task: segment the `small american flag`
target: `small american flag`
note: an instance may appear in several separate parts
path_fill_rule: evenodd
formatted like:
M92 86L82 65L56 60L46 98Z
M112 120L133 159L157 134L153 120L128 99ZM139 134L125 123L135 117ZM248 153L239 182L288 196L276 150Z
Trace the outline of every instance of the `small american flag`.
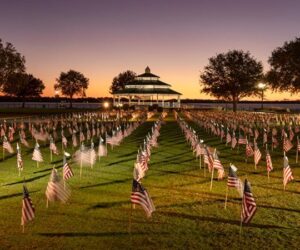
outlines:
M283 144L283 148L284 152L288 152L293 146L293 145L289 139L285 136Z
M289 164L287 156L284 156L283 173L283 181L284 189L288 183L289 182L293 180L294 178L292 174L292 171L289 165Z
M227 186L230 187L237 188L237 189L241 196L242 194L242 192L243 184L239 178L238 179L237 173L237 169L234 165L230 165L229 170L227 182Z
M254 153L254 152L250 144L247 142L246 147L246 157L249 157L253 155Z
M254 148L255 146L254 155L254 162L256 166L260 160L262 156L262 155L256 143L255 142Z
M37 143L36 143L33 153L32 160L39 162L43 162L43 158L39 148L39 144Z
M65 203L68 199L70 197L70 193L69 189L66 189L60 179L57 173L57 169L53 169L51 174L50 179L47 186L46 193L47 200L52 201L60 201Z
M238 144L247 144L247 139L243 137L240 135L238 140Z
M250 183L245 179L243 196L242 203L241 222L244 223L249 223L253 217L257 209L256 203L254 199L253 195L251 191Z
M14 153L14 151L11 145L8 141L6 137L4 135L3 140L3 149L5 149L10 153Z
M218 178L219 180L224 178L224 169L222 164L221 161L220 161L216 151L215 149L213 163L213 168L216 169L217 169L218 173Z
M28 222L34 219L35 215L35 209L31 199L29 195L29 193L27 188L24 184L23 186L23 193L22 210L21 225L23 226Z
M70 166L67 161L66 157L66 153L64 154L63 163L63 179L66 180L67 180L74 176L74 174Z
M267 172L269 172L273 170L272 162L270 154L268 150L266 150L266 162Z
M133 204L137 204L142 206L142 207L146 213L147 217L151 217L153 211L154 213L155 209L155 208L153 203L148 193L144 187L138 182L135 180L133 180L131 197L131 201Z
M231 143L231 147L234 148L235 148L235 147L237 143L237 141L235 135L233 135Z

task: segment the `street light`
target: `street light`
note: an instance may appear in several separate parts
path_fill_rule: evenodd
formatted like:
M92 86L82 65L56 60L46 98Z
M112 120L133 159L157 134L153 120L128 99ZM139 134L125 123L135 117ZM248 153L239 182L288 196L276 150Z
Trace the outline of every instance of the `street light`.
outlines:
M260 88L262 92L261 97L262 95L261 104L261 108L263 111L263 107L264 95L264 91L266 87L266 84L264 83L259 83L258 86L259 90Z
M103 105L106 110L109 106L109 103L108 102L104 102Z

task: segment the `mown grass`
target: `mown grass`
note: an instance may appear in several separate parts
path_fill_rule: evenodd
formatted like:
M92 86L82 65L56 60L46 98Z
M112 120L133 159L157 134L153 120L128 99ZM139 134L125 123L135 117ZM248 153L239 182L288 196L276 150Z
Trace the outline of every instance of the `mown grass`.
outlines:
M190 123L209 146L217 146L221 160L227 169L231 161L238 167L239 176L243 179L247 176L252 185L252 190L258 206L258 210L251 224L243 228L243 234L239 236L241 201L236 190L230 190L227 210L223 209L226 187L226 180L213 182L213 190L209 192L210 176L199 169L199 163L194 157L177 124L170 115L161 129L158 148L152 151L150 168L143 182L153 199L156 209L151 220L146 219L143 211L138 207L131 212L130 198L133 166L138 148L153 124L151 120L142 125L118 147L109 151L109 155L96 164L93 169L84 168L82 180L79 179L79 167L73 163L75 177L68 182L73 192L68 204L52 203L46 209L46 199L44 194L52 167L49 161L48 146L41 149L46 162L38 168L31 158L32 150L23 149L25 169L22 177L18 177L15 156L7 157L0 165L0 249L56 248L61 249L219 249L223 248L266 249L293 249L298 248L300 237L299 167L294 162L294 152L290 153L290 160L295 179L294 183L289 183L286 192L282 191L282 159L279 150L272 154L274 169L268 184L263 160L255 171L252 159L246 164L244 158L244 148L239 151L233 150L220 143L219 139L208 135L194 123ZM23 175L26 179L31 196L36 208L36 219L26 226L25 234L22 234L20 224ZM61 170L61 157L54 157L55 166ZM131 230L128 229L131 216Z

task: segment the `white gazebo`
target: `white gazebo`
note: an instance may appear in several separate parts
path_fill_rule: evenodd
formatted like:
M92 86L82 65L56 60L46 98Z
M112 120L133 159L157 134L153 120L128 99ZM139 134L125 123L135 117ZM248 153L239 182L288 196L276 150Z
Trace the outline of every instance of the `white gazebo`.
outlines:
M145 105L153 105L155 104L164 108L168 108L173 107L180 108L180 97L182 94L171 89L171 85L163 82L159 80L160 77L154 74L152 74L150 68L147 66L144 73L139 75L132 81L124 84L124 89L118 90L113 93L113 106L121 106L125 103L122 103L120 99L124 97L128 99L128 105L138 105L140 106ZM169 100L170 98L178 100L175 102L170 102Z

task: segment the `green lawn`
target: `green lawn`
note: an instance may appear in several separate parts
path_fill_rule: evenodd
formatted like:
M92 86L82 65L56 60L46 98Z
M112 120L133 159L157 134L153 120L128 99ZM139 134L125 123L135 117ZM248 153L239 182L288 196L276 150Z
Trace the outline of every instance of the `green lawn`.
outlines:
M83 169L83 178L79 180L79 166L71 164L76 176L68 182L72 190L71 200L66 204L51 203L47 210L45 192L52 166L49 161L48 146L41 149L46 162L39 167L31 160L32 150L23 149L24 165L24 173L31 196L36 208L36 220L26 225L25 234L22 234L20 225L23 177L18 177L15 156L8 156L0 165L0 249L29 249L33 248L84 249L217 249L225 248L266 249L299 249L300 235L300 169L295 164L294 150L289 156L295 179L294 183L289 183L284 193L282 189L282 160L280 152L274 152L272 156L274 168L268 185L264 160L258 165L258 170L254 170L253 159L247 165L244 160L244 148L239 151L233 150L220 143L219 139L207 136L197 125L190 123L210 146L216 146L220 152L220 158L227 171L230 161L237 166L240 177L244 180L245 176L249 179L258 207L257 213L249 226L243 228L243 234L239 237L241 201L236 190L230 189L227 210L223 209L226 187L226 180L213 182L213 190L209 192L210 180L208 173L205 178L196 160L179 127L170 114L165 125L161 129L158 148L152 151L150 168L143 182L153 199L156 209L151 220L147 219L139 206L132 212L131 232L128 231L131 211L130 198L133 166L138 148L153 125L153 120L143 124L119 146L109 151L109 155L96 164L93 169L87 168ZM62 163L61 157L53 157L60 172Z

